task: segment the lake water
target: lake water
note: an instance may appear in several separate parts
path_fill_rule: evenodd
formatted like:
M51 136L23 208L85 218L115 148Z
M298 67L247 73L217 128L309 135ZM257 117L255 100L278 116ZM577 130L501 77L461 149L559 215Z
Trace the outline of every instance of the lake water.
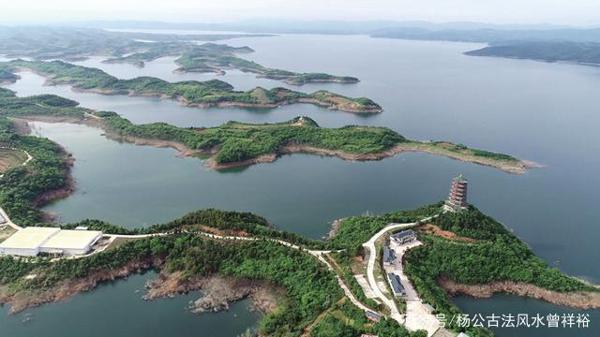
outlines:
M188 310L189 302L198 299L202 294L195 292L170 299L160 299L152 301L145 301L141 298L145 292L145 284L146 280L156 277L155 273L151 272L143 275L130 276L126 281L117 281L102 285L92 292L81 294L61 303L48 305L9 316L6 309L0 309L0 335L14 337L52 336L61 337L104 337L108 335L114 337L127 337L138 336L153 337L176 336L186 337L203 336L237 336L254 327L259 316L258 312L248 310L250 303L246 301L237 302L231 306L229 311L217 313L193 314Z
M46 208L68 222L90 217L130 226L141 226L166 221L192 210L207 207L253 211L266 217L281 228L317 238L326 233L332 219L369 212L377 213L414 207L444 199L452 176L463 172L470 180L470 201L514 230L538 255L567 273L599 283L600 227L596 213L600 183L600 161L599 106L600 68L465 56L461 52L479 47L475 44L374 39L362 36L319 36L287 35L278 37L234 39L226 42L235 46L249 45L257 52L243 56L267 66L298 71L318 71L359 77L361 82L354 85L324 84L293 87L298 90L312 91L324 88L352 96L368 96L381 104L385 110L382 114L366 117L304 105L294 105L272 110L206 109L184 108L174 102L157 99L75 93L65 86L43 87L43 79L29 73L21 74L23 79L10 87L19 94L55 93L81 101L83 106L115 111L137 123L163 121L182 126L199 125L216 125L228 120L271 122L286 120L298 115L308 115L324 126L362 124L387 126L413 139L444 139L494 151L504 152L547 165L519 176L507 174L493 169L424 154L405 154L377 162L358 163L307 155L286 156L273 163L224 172L209 171L198 158L177 158L175 150L121 144L105 139L99 130L83 126L37 123L34 131L63 145L77 158L73 172L78 188L73 195ZM173 58L162 58L140 69L129 65L108 65L95 58L82 63L101 67L115 76L126 78L149 74L170 80L221 78L244 90L259 85L266 87L282 86L281 82L255 79L255 75L234 72L222 77L209 74L174 74ZM504 303L503 310L546 310L548 305L537 301L497 297L484 301L459 299L457 303L465 310L472 312ZM592 322L600 322L600 311L591 311ZM550 331L545 336L564 336L564 331ZM500 331L499 336L514 336L514 331Z

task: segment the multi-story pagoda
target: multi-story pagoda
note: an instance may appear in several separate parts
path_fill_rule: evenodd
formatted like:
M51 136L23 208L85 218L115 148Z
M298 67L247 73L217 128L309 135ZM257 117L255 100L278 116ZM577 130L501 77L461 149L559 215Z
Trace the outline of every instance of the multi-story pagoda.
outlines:
M467 200L467 190L468 182L461 174L453 179L448 199L446 202L446 207L454 211L459 211L463 209L466 209L468 205Z

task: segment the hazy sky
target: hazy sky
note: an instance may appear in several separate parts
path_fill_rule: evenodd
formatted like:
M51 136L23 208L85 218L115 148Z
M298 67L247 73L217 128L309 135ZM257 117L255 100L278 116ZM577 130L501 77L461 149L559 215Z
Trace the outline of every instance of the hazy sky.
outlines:
M74 20L101 19L123 19L197 22L206 21L232 21L240 19L252 18L356 20L424 20L437 22L460 21L472 21L494 23L544 23L582 25L600 25L600 0L99 0L0 0L0 23Z

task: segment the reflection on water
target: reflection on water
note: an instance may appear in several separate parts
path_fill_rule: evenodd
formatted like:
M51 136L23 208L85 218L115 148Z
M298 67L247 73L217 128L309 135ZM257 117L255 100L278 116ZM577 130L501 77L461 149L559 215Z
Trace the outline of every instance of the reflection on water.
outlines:
M8 315L7 308L0 309L0 335L14 337L50 336L55 337L106 337L130 337L134 336L157 337L171 336L184 337L202 336L223 337L233 337L239 335L255 325L260 316L257 312L248 310L249 301L235 302L228 311L219 313L193 314L187 309L189 302L198 298L200 294L195 292L170 299L162 299L151 301L144 301L142 297L145 291L144 283L158 275L152 272L144 275L135 275L123 280L103 285L91 292L79 295L60 303L50 304L14 315Z
M362 36L293 36L235 39L227 43L254 47L256 53L243 56L267 66L298 71L318 71L359 77L362 82L352 85L306 85L299 88L305 92L325 88L351 96L368 96L383 105L385 112L368 118L304 105L293 105L274 110L198 109L181 107L174 102L148 98L75 93L67 87L44 87L39 76L23 73L23 79L10 87L21 95L50 92L73 98L92 108L116 111L136 123L163 121L182 126L216 125L228 120L271 122L286 120L298 115L308 115L324 126L363 124L387 126L413 139L444 139L477 147L511 154L542 163L547 166L520 176L506 174L493 169L422 154L406 154L376 162L359 163L306 155L287 156L273 163L254 166L245 170L224 173L207 170L196 158L177 158L174 150L119 144L102 138L100 131L82 126L37 124L40 133L64 145L77 158L73 173L77 182L77 191L70 197L47 207L67 222L92 217L130 226L163 222L195 209L210 207L253 211L265 216L282 228L317 238L327 232L329 221L367 211L378 213L435 202L445 197L450 178L460 172L469 177L471 202L510 227L544 259L567 273L599 282L600 230L597 219L597 192L600 188L600 161L599 104L600 68L464 56L462 52L479 46L474 44L373 39ZM175 74L172 59L164 58L148 64L147 69L107 64L105 70L123 78L145 73L173 80L181 76L207 80L215 75ZM508 299L506 309L537 310L541 302ZM231 78L240 75L236 87L245 89L257 84L254 74L233 74ZM495 297L488 301L474 302L490 307L504 303ZM260 84L266 87L282 83L269 81ZM548 332L547 336L562 336L561 332ZM469 300L459 302L469 311Z

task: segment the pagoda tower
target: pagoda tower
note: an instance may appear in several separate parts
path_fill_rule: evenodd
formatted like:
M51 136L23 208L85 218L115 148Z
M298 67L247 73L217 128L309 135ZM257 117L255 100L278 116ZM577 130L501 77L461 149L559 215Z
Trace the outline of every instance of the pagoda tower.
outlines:
M453 179L448 199L446 202L447 207L454 211L459 211L467 208L468 205L467 200L467 192L468 182L461 174Z

